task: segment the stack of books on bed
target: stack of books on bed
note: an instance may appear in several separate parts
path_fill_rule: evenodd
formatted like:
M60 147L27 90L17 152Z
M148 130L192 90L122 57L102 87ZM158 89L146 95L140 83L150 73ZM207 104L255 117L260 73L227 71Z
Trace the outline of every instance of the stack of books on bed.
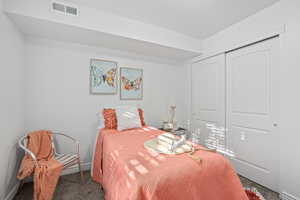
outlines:
M190 145L187 145L186 142L185 138L179 138L174 135L170 133L165 133L163 134L158 136L157 141L157 150L161 151L162 152L166 152L183 153L192 150Z
M169 133L165 133L163 134L158 136L157 145L158 143L157 148L158 150L164 152L172 151L173 147L173 146L175 143L176 139L175 135Z

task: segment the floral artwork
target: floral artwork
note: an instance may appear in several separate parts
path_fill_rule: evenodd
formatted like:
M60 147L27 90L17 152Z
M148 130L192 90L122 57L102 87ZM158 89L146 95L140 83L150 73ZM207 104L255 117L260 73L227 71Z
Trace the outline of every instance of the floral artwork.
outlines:
M120 91L120 96L121 100L141 100L143 97L143 73L142 69L128 68L121 68L120 73L120 86L121 84Z
M117 92L117 63L112 61L99 60L95 59L91 59L90 70L90 93L93 94L116 94Z

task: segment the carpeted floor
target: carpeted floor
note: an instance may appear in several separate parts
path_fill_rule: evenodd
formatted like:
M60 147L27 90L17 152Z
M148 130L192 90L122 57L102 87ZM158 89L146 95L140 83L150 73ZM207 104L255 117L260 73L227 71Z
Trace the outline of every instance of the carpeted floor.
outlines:
M80 178L79 174L66 175L61 177L54 196L54 200L104 200L104 195L98 184L92 181L90 176L90 172L88 171L84 172L85 178L85 184L82 184ZM243 177L240 177L244 187L253 187L257 188L260 193L264 196L266 200L279 200L278 194ZM33 187L32 183L25 183L14 199L15 200L32 200Z
M269 190L269 189L254 182L244 177L240 176L240 179L242 183L245 188L250 188L255 187L262 195L266 200L280 200L279 195L279 194L273 191Z

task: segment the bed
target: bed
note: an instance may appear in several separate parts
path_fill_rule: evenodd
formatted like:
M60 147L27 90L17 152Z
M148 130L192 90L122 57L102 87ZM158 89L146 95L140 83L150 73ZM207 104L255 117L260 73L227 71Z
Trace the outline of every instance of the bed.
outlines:
M97 137L93 159L92 174L93 180L101 184L105 192L105 200L112 200L192 200L249 200L242 186L238 177L230 163L221 154L204 151L199 151L194 154L202 158L201 164L184 154L180 155L169 155L159 154L153 151L144 148L144 142L157 136L163 133L163 131L147 126L130 130L122 131L107 129L101 129Z

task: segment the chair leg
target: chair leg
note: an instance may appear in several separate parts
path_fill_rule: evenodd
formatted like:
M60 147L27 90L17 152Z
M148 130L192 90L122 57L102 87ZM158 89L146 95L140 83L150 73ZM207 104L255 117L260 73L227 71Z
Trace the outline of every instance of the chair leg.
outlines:
M84 184L84 177L81 165L80 159L78 157L78 167L80 172L81 178L82 183Z
M24 180L20 180L20 183L18 188L18 192L20 192L24 184Z

